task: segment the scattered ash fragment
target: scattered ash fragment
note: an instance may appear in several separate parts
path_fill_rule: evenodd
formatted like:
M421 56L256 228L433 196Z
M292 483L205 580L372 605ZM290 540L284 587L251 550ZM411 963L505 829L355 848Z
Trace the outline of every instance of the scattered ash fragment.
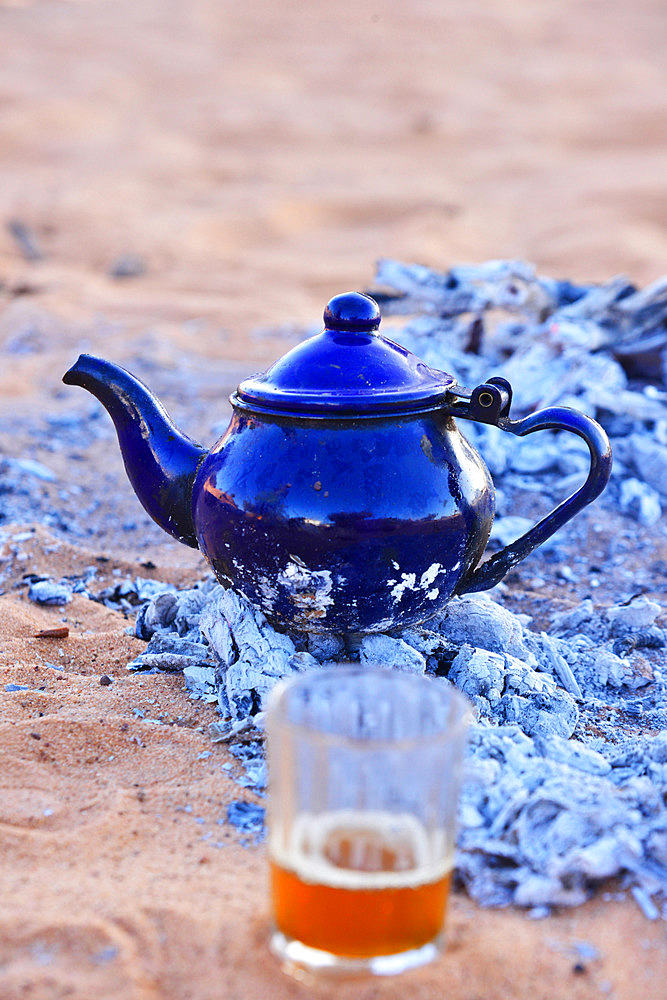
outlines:
M125 253L118 257L111 265L108 270L108 274L112 277L118 279L125 279L139 277L145 274L146 268L146 264L144 260L140 255L133 253Z
M51 580L43 579L30 582L28 592L29 599L38 604L49 606L59 606L64 605L70 602L72 598L72 588L65 582L55 582Z
M36 234L29 224L19 219L10 219L7 223L7 230L13 238L26 261L34 262L42 260L44 256L43 252Z
M135 612L153 597L168 592L173 593L176 589L173 585L137 576L133 578L128 577L120 580L112 586L105 588L94 596L94 599L113 609L130 613Z
M234 826L239 830L245 833L253 833L262 835L264 828L265 809L262 807L250 802L237 800L230 803L227 809L227 822Z

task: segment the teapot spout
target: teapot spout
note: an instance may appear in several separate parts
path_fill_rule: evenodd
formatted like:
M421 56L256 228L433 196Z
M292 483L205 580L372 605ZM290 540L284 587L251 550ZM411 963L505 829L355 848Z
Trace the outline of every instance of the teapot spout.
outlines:
M106 408L114 423L127 475L138 498L147 512L157 524L180 541L194 548L198 547L192 512L192 490L197 470L207 451L187 437L175 426L162 406L145 385L124 369L108 361L84 353L62 378L66 385L78 385L90 391Z

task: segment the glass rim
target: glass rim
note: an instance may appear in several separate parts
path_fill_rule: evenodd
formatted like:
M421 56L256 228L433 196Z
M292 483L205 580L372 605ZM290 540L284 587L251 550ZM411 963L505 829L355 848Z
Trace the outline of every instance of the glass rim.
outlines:
M267 734L275 726L325 744L345 745L356 748L399 749L452 741L464 734L474 719L474 707L469 698L446 678L433 678L428 675L404 672L384 667L363 667L355 662L345 666L326 667L305 672L280 680L270 693L266 711L266 728ZM425 683L433 684L435 690L457 706L457 713L452 723L431 734L422 734L394 739L389 738L357 737L325 731L306 724L294 722L279 714L291 692L308 682L317 684L326 678L349 676L370 676L395 677L402 683L421 686Z

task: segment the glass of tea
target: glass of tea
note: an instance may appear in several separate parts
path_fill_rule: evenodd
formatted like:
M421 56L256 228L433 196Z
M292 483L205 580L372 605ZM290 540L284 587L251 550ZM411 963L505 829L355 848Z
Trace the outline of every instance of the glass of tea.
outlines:
M269 772L269 850L273 928L270 946L288 971L368 972L382 975L397 973L433 959L442 951L444 922L452 874L458 796L470 709L468 700L447 681L404 672L344 665L303 674L274 688L267 710L267 741Z

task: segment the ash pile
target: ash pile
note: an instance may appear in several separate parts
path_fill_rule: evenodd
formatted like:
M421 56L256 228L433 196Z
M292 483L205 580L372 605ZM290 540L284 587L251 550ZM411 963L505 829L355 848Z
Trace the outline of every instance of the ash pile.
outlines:
M550 405L572 405L600 421L612 440L615 472L603 496L490 592L453 599L441 617L405 632L354 637L279 634L240 596L209 581L189 591L164 590L142 605L134 629L149 645L128 669L182 671L192 697L217 704L222 719L211 726L213 740L225 741L239 761L238 781L261 796L266 783L262 736L264 698L282 676L352 660L368 666L410 670L454 683L469 695L476 709L461 805L457 872L470 895L482 905L528 907L535 916L584 901L596 886L613 895L631 892L648 917L667 916L667 616L664 508L667 496L667 279L639 291L622 278L592 287L543 278L522 262L493 262L441 272L384 260L378 267L376 296L384 314L410 318L389 335L464 385L476 385L494 374L506 377L514 387L513 417ZM492 426L462 421L460 427L482 454L497 485L497 513L491 544L506 545L535 522L535 505L552 506L580 485L589 469L586 449L572 434L544 432L522 442ZM600 530L608 543L592 573L587 549L591 531ZM551 598L563 584L571 601L565 609ZM539 623L522 611L539 609Z
M572 406L599 420L612 441L614 465L611 493L617 507L646 527L659 523L667 498L667 276L640 291L621 276L601 285L583 286L538 276L530 265L519 261L497 261L475 266L459 266L443 274L424 267L387 260L380 262L376 276L378 286L388 291L373 291L385 316L404 315L410 319L394 336L429 365L452 374L462 386L475 386L494 374L508 379L513 389L512 415L518 417L551 405ZM494 427L462 421L462 431L483 454L495 480L505 479L508 486L522 485L562 489L580 483L588 459L580 442L567 433L540 434L521 444ZM560 481L535 483L535 475L560 472ZM505 496L501 494L499 512L504 514Z
M667 608L643 596L599 614L589 600L553 622L552 635L529 630L527 616L514 614L486 594L452 599L443 617L402 633L360 637L287 635L274 630L241 596L210 581L193 590L161 593L141 608L135 634L149 641L145 652L128 665L130 670L181 670L193 697L217 704L222 720L211 725L212 739L226 742L243 767L239 783L262 794L266 778L262 741L264 699L280 677L356 659L367 667L409 670L453 682L471 698L478 716L472 730L461 804L457 872L471 896L483 905L501 906L511 903L531 908L536 917L553 906L576 905L588 898L592 887L614 876L621 878L617 892L630 889L648 917L667 916L667 674L657 664L667 645ZM640 673L635 662L638 647L656 654L650 669L643 655Z

